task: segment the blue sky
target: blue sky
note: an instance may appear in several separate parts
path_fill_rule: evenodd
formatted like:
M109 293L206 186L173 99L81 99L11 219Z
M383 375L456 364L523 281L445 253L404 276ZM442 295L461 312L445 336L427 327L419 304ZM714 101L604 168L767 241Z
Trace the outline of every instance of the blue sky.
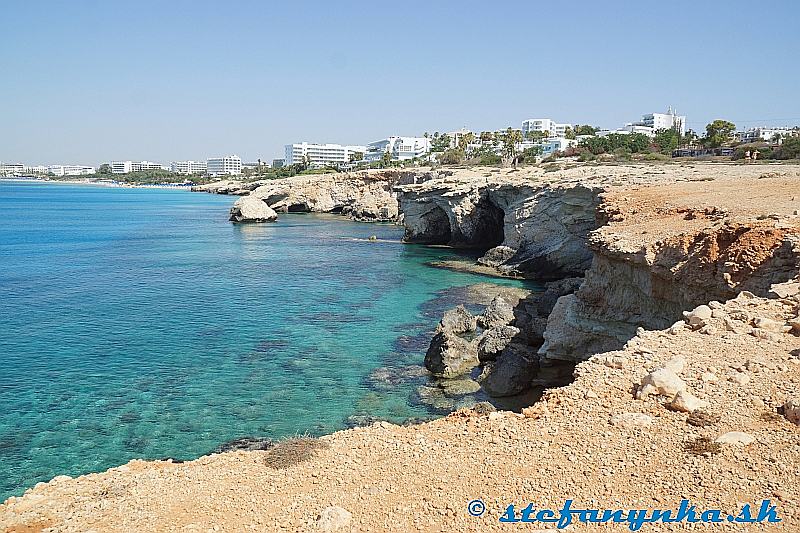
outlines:
M391 134L410 135L468 127L476 131L505 127L535 116L614 128L671 105L688 116L689 127L700 131L713 118L728 118L740 126L800 124L800 29L800 1L778 0L764 4L737 1L537 2L436 1L412 2L102 1L4 0L1 11L4 29L0 33L0 162L96 164L113 159L145 159L165 162L236 153L247 159L282 157L284 143L303 141L362 144Z

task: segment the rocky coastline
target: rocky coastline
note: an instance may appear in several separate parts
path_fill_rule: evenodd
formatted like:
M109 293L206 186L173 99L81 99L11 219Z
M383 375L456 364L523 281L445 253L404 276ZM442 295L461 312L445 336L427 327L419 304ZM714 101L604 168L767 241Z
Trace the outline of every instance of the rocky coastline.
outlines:
M183 521L230 529L260 524L278 530L315 530L330 506L348 509L348 529L434 530L442 524L464 529L471 518L458 506L473 497L473 486L487 499L539 498L555 504L578 493L639 508L691 494L710 505L734 505L743 478L749 485L744 499L772 497L783 503L788 522L800 526L797 515L800 436L797 389L800 368L800 166L784 164L769 171L756 165L672 165L568 166L552 173L539 167L520 171L475 169L386 171L295 177L263 183L216 183L197 190L241 196L231 214L233 222L262 222L294 212L337 213L357 221L403 223L406 242L476 249L482 254L477 263L500 274L535 279L545 284L545 291L528 295L490 295L477 315L460 306L445 313L428 347L424 366L446 386L478 387L491 397L504 398L541 390L542 399L516 413L464 409L437 421L409 427L380 423L323 437L330 447L308 463L277 472L263 469L257 451L222 453L182 464L135 462L108 472L41 484L0 507L0 525L46 523L65 530L93 523L117 528L122 524L158 529L174 517L163 502L141 503L156 487L167 488L167 500L185 493L168 478L203 480L202 498L212 498L234 481L262 507L243 509L228 497L227 507L184 517ZM98 509L86 496L124 483L131 489L110 497L124 510ZM515 475L501 475L490 466L511 456L517 459ZM396 505L415 509L385 528ZM125 511L126 497L148 512ZM253 493L256 487L270 486L267 501ZM438 483L452 488L424 498ZM736 460L742 449L750 455L747 463ZM183 503L187 509L199 509L195 501ZM389 470L392 481L380 482Z

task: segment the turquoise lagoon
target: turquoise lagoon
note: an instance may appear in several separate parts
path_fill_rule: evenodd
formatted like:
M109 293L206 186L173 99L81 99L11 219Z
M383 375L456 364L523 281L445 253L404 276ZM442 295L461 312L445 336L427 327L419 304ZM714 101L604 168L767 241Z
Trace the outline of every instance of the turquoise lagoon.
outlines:
M233 198L165 189L136 189L0 181L0 500L59 474L75 475L107 469L135 458L196 458L233 439L248 436L276 438L299 433L324 434L373 417L398 422L441 415L418 401L416 390L426 376L380 384L369 376L382 366L395 369L421 364L430 334L443 310L465 300L466 286L488 279L425 266L431 260L453 258L454 251L401 244L402 228L392 225L358 224L336 216L284 214L276 224L232 225L226 219Z

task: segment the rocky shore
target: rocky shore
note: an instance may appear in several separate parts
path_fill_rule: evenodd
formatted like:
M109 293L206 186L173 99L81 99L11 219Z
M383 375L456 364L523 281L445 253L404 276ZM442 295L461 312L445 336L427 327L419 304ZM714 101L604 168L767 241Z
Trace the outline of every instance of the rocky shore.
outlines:
M800 401L800 165L672 164L668 165L570 166L554 171L538 167L520 170L390 171L299 177L248 185L226 184L217 190L259 200L274 212L332 212L367 221L394 221L404 224L406 242L478 248L482 267L548 283L543 294L487 296L479 316L459 307L445 314L428 349L424 366L444 383L471 381L492 397L519 395L533 387L548 388L539 401L515 413L480 404L433 422L405 427L383 422L322 437L324 445L304 461L281 469L270 466L263 451L220 453L184 463L134 461L122 467L73 479L60 477L0 506L0 523L11 530L98 531L120 530L275 531L478 531L507 529L496 519L508 503L559 508L567 498L589 508L675 508L684 497L700 508L735 510L741 503L772 499L784 523L758 528L764 531L799 531ZM481 497L489 509L480 519L467 514L466 503ZM576 524L571 531L590 531L597 527ZM742 525L720 524L720 530L740 530ZM652 531L673 530L674 526L650 525Z

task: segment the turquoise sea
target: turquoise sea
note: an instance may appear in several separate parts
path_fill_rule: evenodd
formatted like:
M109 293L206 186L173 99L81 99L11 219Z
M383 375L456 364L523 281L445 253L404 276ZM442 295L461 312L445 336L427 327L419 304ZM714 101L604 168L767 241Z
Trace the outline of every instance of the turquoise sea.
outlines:
M430 267L425 262L454 256L450 250L400 244L402 227L353 223L337 216L284 214L276 224L234 225L226 221L233 198L165 189L135 189L0 181L0 501L59 474L76 475L106 469L134 458L196 458L233 439L248 436L277 438L298 433L322 434L375 418L399 422L443 414L420 402L415 390L429 378L413 371L422 361L431 332L443 310L465 300L466 286L489 279ZM380 243L365 240L377 234Z

